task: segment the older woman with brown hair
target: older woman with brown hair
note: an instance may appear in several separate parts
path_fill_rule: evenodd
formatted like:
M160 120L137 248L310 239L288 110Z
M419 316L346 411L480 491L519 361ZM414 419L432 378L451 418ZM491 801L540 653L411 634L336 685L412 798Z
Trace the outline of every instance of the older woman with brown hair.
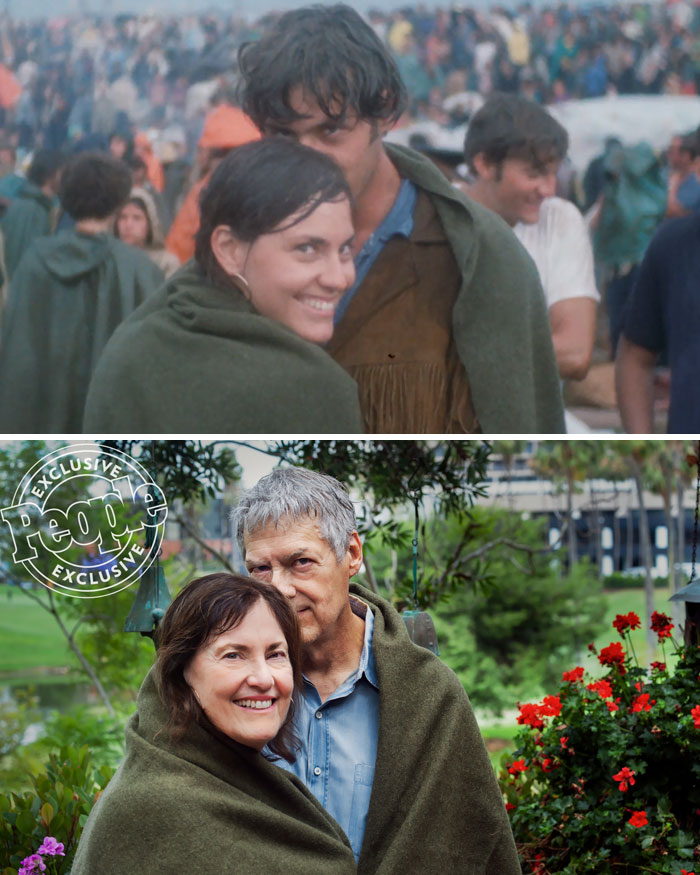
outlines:
M301 783L270 761L281 757L293 761L297 744L292 728L293 696L301 687L300 641L295 611L287 599L272 586L237 575L214 574L194 580L178 595L166 613L160 630L158 660L141 687L137 712L126 726L126 757L95 806L87 822L72 868L72 875L154 875L166 872L170 875L217 875L228 872L249 875L347 875L356 871L352 850L342 830Z

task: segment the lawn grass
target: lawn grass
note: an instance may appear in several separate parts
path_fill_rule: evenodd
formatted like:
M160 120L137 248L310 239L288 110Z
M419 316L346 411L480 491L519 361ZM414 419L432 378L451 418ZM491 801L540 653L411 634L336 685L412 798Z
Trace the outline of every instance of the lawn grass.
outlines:
M65 639L52 616L24 593L13 588L8 595L8 587L2 586L0 590L0 681L25 675L29 678L35 677L42 668L79 670L77 659L69 650Z

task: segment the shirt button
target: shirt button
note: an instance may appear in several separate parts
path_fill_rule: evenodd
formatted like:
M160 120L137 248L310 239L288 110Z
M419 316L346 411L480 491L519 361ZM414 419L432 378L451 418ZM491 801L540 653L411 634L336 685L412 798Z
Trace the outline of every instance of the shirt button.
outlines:
M315 714L315 716L317 719L321 719L323 715L321 711L317 711Z
M314 775L319 776L321 773L321 768L317 766L317 767L314 768Z

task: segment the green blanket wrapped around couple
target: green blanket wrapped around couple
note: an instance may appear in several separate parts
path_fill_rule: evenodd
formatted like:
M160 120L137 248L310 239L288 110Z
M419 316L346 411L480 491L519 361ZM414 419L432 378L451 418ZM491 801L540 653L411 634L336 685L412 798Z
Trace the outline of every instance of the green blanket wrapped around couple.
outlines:
M349 875L357 871L352 851L341 829L300 782L250 748L218 737L202 725L194 725L179 743L172 742L164 729L166 717L151 669L143 684L138 699L138 713L129 720L126 731L127 755L90 814L72 868L72 875L200 875L275 875Z
M343 831L296 778L245 747L220 740L198 725L179 745L173 745L161 731L166 717L150 672L139 695L139 712L127 725L127 756L89 817L71 875L149 875L156 872L171 875L234 875L342 875L356 871L362 875L520 875L521 871L504 804L469 701L456 675L430 652L413 644L398 613L385 601L353 583L350 590L369 605L375 616L373 643L380 690L380 725L376 766L363 846L357 867Z
M400 615L386 601L353 583L350 591L371 606L374 616L373 649L377 668L380 700L379 738L375 771L364 840L358 865L359 875L520 875L521 869L503 800L468 698L457 676L431 652L412 643Z

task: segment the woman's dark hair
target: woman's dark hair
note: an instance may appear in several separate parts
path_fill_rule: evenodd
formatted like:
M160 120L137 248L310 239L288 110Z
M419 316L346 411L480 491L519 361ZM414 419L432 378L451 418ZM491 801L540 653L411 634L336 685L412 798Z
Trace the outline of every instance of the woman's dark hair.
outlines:
M178 595L166 611L158 631L158 654L156 667L160 696L168 715L167 729L174 740L180 740L192 723L202 721L204 713L185 677L185 670L199 649L213 637L237 626L261 599L268 606L281 628L287 644L294 682L293 694L298 698L302 687L301 660L301 644L296 613L288 599L272 586L245 576L223 573L214 573L191 581ZM294 733L292 724L294 709L293 703L278 734L267 746L273 754L292 762L300 745Z
M407 100L406 90L393 57L372 29L350 5L338 4L331 6L313 5L290 11L280 17L259 41L244 44L239 51L238 61L242 79L241 106L262 131L270 125L283 126L302 118L290 105L290 91L297 86L314 98L325 115L340 122L351 112L366 121L396 121L404 110Z
M59 198L64 209L75 221L86 219L104 219L111 215L127 200L132 187L132 177L129 169L123 162L103 153L97 152L83 152L71 158L63 169L59 192Z
M322 203L345 197L351 200L350 191L342 172L332 159L291 139L277 136L248 143L234 149L220 163L200 196L200 225L195 237L195 259L211 279L227 284L229 280L213 254L211 247L212 232L220 225L228 226L236 238L244 242L252 242L260 236L281 229L287 219L295 216L294 224L309 215Z
M475 172L473 158L481 152L488 163L500 166L506 159L515 158L527 161L537 168L544 168L550 161L562 161L568 149L568 135L563 126L538 104L521 96L509 94L493 94L470 120L465 139L464 148L465 160L471 171Z

